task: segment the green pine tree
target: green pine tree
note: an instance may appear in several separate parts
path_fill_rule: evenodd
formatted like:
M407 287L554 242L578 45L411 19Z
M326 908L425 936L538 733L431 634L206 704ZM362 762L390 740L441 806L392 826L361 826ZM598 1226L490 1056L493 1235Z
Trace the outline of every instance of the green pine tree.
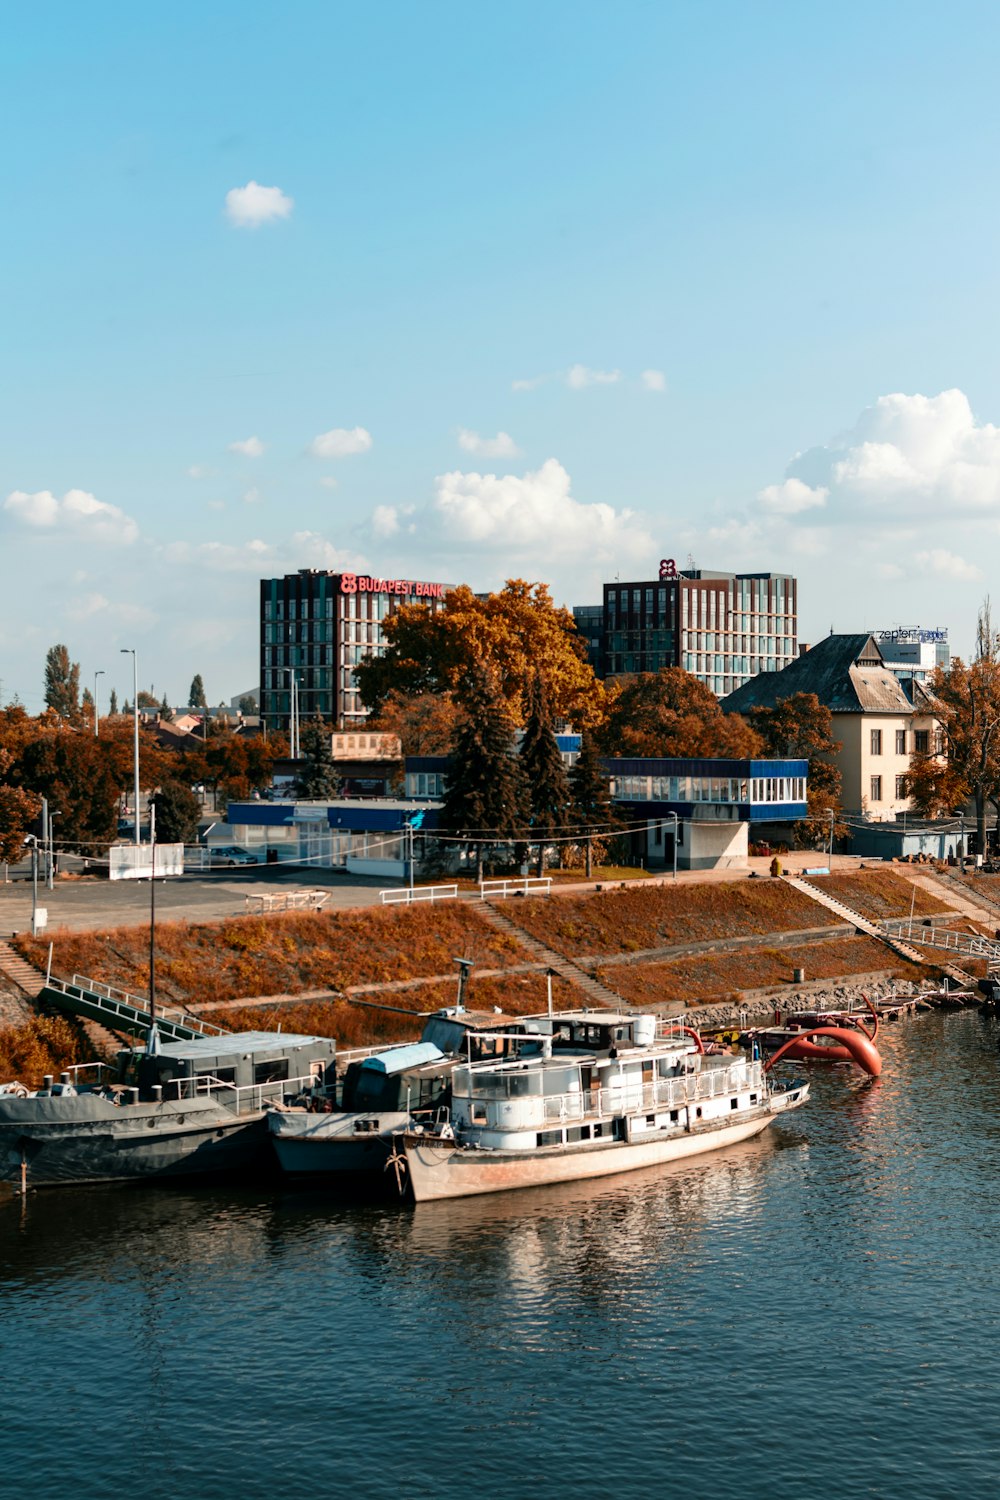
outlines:
M118 711L118 703L116 689L112 688L109 701L109 715L112 716L117 715Z
M303 762L296 785L296 795L305 800L320 800L337 797L341 791L341 778L333 762L331 746L331 731L318 716L304 725L301 731L301 750Z
M532 833L537 837L537 873L540 877L544 872L546 842L567 827L570 795L567 775L553 728L553 719L546 690L540 676L536 674L529 688L526 725L520 751L520 763L525 780Z
M194 674L189 691L189 707L207 707L207 699L201 674Z
M506 704L484 667L478 665L469 672L462 696L462 705L466 712L453 743L441 818L445 829L469 841L475 852L476 881L482 879L485 853L490 843L507 844L523 839L527 819L522 771L513 753L515 728Z
M580 753L569 774L573 818L586 836L586 858L585 874L588 879L592 876L592 837L594 832L605 832L614 821L609 789L609 779L602 767L594 740L589 730L584 730L581 739Z
M194 844L197 840L202 805L188 786L178 782L164 782L151 799L156 810L155 823L156 842L161 843L173 843Z

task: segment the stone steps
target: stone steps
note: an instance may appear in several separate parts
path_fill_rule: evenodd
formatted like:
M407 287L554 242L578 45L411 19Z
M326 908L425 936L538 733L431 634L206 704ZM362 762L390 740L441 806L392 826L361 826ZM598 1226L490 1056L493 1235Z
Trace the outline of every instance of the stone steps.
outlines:
M615 991L564 955L548 947L519 926L490 901L483 901L481 908L484 916L496 929L516 938L519 944L535 957L537 961L580 989L597 1005L605 1009L629 1011L633 1008Z
M24 959L16 951L7 941L0 940L0 972L11 981L30 998L37 996L45 982L44 975Z

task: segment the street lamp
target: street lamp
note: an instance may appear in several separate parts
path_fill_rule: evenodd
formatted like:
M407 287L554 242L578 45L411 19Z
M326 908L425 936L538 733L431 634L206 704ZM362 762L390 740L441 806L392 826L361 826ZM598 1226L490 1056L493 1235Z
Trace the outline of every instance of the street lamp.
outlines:
M103 669L95 670L94 677L95 684L94 693L94 732L95 738L99 737L99 716L98 693L98 678L102 675L107 675Z
M290 724L290 756L294 760L299 758L299 736L297 678L296 671L292 668L284 668L285 672L291 679Z
M139 814L139 723L137 693L137 657L135 648L121 648L121 654L131 654L133 659L133 708L134 730L134 844L138 848L140 841Z
M61 814L56 810L50 810L48 814L48 841L47 864L47 889L54 890L55 855L54 844L54 819Z
M836 816L835 810L831 808L826 810L830 820L829 839L829 851L828 858L829 872L832 876L833 847L834 839L835 820Z
M672 850L673 856L673 880L676 880L677 872L677 849L679 825L679 820L676 812L672 812L666 815L673 821L673 846Z

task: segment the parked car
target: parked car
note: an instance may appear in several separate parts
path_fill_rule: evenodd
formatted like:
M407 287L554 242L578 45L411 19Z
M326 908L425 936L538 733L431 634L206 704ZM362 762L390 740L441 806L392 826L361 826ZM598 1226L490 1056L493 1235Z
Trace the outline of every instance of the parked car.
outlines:
M211 862L230 865L251 864L256 865L259 861L258 856L250 851L233 846L211 848L209 852Z

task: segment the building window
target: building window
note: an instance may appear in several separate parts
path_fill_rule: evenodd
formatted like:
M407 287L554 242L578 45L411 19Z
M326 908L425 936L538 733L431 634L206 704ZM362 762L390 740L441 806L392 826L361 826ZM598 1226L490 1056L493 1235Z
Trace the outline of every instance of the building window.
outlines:
M906 779L905 776L896 776L896 788L895 795L897 800L905 800L907 795L905 783Z
M882 777L877 775L870 778L870 799L872 803L877 803L882 801Z
M882 755L882 729L872 729L870 733L871 755Z
M906 729L895 731L895 746L897 755L905 755L906 751Z
M917 754L927 754L929 750L929 731L925 730L917 730L914 735L915 745L915 750Z

